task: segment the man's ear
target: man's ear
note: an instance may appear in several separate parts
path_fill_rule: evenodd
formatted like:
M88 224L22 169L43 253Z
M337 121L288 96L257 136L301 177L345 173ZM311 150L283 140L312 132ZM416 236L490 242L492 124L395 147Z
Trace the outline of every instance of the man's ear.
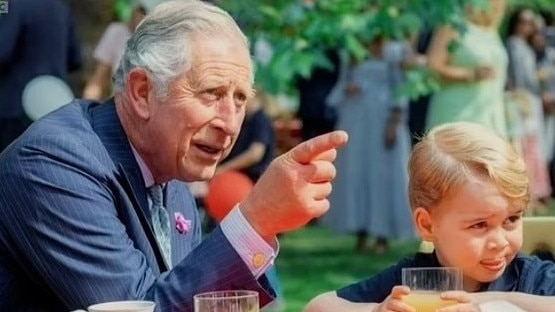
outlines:
M422 207L417 207L413 213L414 218L414 222L417 230L424 241L434 242L435 238L435 235L431 218L431 216L428 210Z
M152 90L150 84L150 80L145 70L140 68L133 68L128 75L128 80L127 84L128 92L130 109L137 115L143 119L147 119L150 117L149 96L150 90Z

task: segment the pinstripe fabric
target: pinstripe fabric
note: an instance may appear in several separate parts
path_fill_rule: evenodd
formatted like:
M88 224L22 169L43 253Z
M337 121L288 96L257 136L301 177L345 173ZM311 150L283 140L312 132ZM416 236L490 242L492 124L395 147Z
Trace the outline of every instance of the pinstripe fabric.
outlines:
M218 228L201 243L199 222L193 199L183 182L170 181L166 187L166 206L170 216L179 211L187 219L193 220L193 228L186 234L179 234L175 229L175 220L171 219L171 236L173 269L167 273L152 230L144 182L128 142L119 123L112 100L100 105L77 101L38 121L14 144L0 155L0 311L64 311L82 308L94 303L121 299L146 299L157 301L157 311L192 311L192 297L194 293L208 290L236 288L258 290L263 304L270 300L265 277L260 285Z

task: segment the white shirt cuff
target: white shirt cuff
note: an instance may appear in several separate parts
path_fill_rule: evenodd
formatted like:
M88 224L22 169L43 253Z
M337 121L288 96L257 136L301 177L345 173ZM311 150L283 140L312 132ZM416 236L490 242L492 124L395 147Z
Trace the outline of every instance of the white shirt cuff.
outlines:
M228 215L224 218L220 224L222 231L235 250L247 265L252 273L257 279L263 274L272 266L279 249L278 241L275 237L273 247L269 244L256 232L245 218L241 212L237 204Z

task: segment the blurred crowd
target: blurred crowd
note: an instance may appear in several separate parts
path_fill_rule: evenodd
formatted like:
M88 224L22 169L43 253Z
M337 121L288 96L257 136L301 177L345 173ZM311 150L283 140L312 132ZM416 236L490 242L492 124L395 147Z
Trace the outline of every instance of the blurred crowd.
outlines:
M369 58L359 61L340 51L342 65L338 67L338 78L325 99L321 113L333 107L336 117L335 128L347 130L350 135L350 144L340 151L337 160L338 173L331 199L332 208L321 222L340 233L353 233L357 235L356 249L361 252L369 251L381 254L388 250L388 241L413 238L410 213L406 199L407 172L406 165L411 146L426 132L436 126L455 121L474 122L488 127L509 140L524 157L531 182L532 204L527 214L539 215L548 213L553 187L555 130L554 126L555 88L554 30L552 13L547 11L538 12L528 7L508 8L504 0L490 0L488 8L466 7L463 31L449 26L426 30L411 38L400 40L378 36L367 43ZM439 79L440 87L437 92L415 99L402 98L395 93L405 81L407 72L418 67L426 67ZM299 114L305 128L311 120ZM315 105L300 101L302 113L304 105Z

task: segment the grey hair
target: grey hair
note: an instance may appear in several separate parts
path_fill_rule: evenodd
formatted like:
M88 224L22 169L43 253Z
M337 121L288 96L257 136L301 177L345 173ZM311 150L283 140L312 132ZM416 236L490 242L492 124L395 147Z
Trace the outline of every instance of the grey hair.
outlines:
M144 68L155 85L156 97L166 97L168 93L168 87L173 80L186 73L191 67L191 44L190 39L192 34L202 34L207 38L211 35L226 33L236 33L244 42L246 49L249 45L248 40L230 15L222 9L199 0L181 0L179 1L169 1L159 5L140 23L128 42L124 53L114 76L114 87L116 92L120 92L124 89L129 72L135 68Z

